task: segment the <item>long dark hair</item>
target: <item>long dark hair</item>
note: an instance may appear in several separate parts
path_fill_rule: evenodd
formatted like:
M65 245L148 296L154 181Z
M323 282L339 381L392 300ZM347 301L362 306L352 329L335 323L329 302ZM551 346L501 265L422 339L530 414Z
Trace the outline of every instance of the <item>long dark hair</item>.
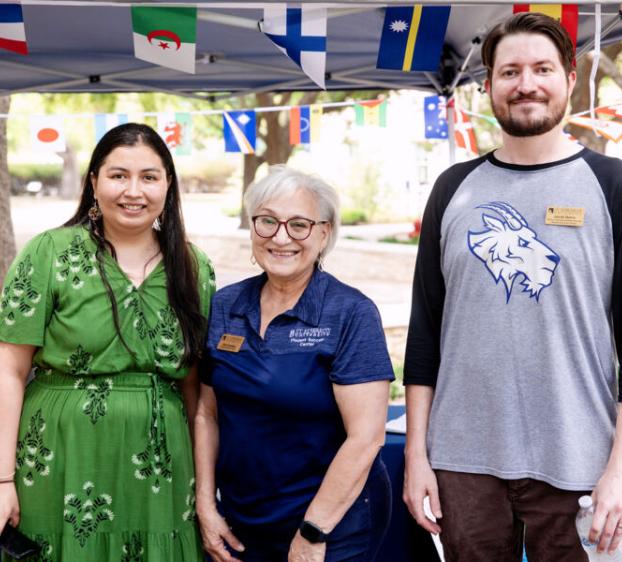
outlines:
M111 303L115 328L124 346L133 354L121 334L116 300L104 268L104 255L108 250L116 260L116 253L113 246L105 237L103 217L93 221L89 217L89 209L93 206L95 199L91 177L97 177L106 158L116 147L142 145L148 146L159 155L165 168L169 185L161 218L161 229L155 231L163 257L163 263L166 274L168 300L178 319L184 339L183 365L191 365L200 355L202 349L206 319L201 313L198 285L198 262L187 241L182 215L178 181L171 153L161 137L149 126L136 123L128 123L113 128L104 135L95 147L85 176L81 198L76 213L63 226L86 225L97 246L96 257L99 271Z

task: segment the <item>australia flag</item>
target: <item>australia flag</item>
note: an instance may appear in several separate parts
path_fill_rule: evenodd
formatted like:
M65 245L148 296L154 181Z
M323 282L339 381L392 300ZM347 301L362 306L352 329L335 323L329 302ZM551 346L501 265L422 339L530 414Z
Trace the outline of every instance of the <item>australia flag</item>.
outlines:
M448 139L448 126L446 114L446 100L444 96L429 96L424 98L424 111L425 133L425 138L432 139Z

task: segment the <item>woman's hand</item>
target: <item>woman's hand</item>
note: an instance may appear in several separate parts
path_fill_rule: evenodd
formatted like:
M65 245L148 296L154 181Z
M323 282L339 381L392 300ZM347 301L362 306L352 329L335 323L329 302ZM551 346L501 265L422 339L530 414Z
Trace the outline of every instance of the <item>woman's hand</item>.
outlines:
M431 511L437 520L442 517L436 476L427 459L419 458L414 459L407 456L406 461L405 476L403 492L403 499L412 515L420 526L429 532L435 534L440 533L441 529L439 525L431 519L426 516L424 509L424 500L426 496L429 497Z
M312 544L301 536L299 531L296 534L290 546L288 557L288 562L325 562L326 544L322 543Z
M12 482L0 483L0 532L8 522L14 527L18 526L20 519L20 511L18 499L14 483Z
M590 542L598 542L597 551L602 553L606 550L611 554L617 549L622 539L622 474L615 470L608 468L600 479L592 494L594 506L594 513L592 525L589 535Z
M226 547L226 544L235 550L240 552L244 550L244 546L232 532L224 518L215 510L210 510L202 513L197 509L203 546L212 558L214 562L240 562L240 560L229 553Z

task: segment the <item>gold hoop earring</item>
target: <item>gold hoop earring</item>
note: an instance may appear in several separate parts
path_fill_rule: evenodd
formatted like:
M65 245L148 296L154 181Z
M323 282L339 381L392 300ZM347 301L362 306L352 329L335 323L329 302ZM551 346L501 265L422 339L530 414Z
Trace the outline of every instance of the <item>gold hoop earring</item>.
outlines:
M88 213L88 218L93 222L97 222L102 216L101 210L98 204L98 203L97 199L94 199L92 206L89 208Z

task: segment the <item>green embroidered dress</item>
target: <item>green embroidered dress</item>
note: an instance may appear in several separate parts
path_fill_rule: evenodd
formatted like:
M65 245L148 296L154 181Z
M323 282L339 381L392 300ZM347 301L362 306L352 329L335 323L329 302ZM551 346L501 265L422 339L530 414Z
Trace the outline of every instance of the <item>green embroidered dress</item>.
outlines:
M179 366L184 347L180 328L167 299L165 271L161 262L137 289L108 254L105 260L105 271L117 301L121 333L134 355L127 352L115 330L110 302L96 264L94 243L84 227L70 227L48 231L31 240L13 263L0 298L0 341L39 346L34 358L36 377L26 390L18 437L16 479L21 511L20 529L44 546L38 562L199 562L202 557L195 517L194 475L189 434L183 402L176 382L188 373ZM203 313L207 316L215 282L212 267L206 255L195 249L199 265L199 284Z

